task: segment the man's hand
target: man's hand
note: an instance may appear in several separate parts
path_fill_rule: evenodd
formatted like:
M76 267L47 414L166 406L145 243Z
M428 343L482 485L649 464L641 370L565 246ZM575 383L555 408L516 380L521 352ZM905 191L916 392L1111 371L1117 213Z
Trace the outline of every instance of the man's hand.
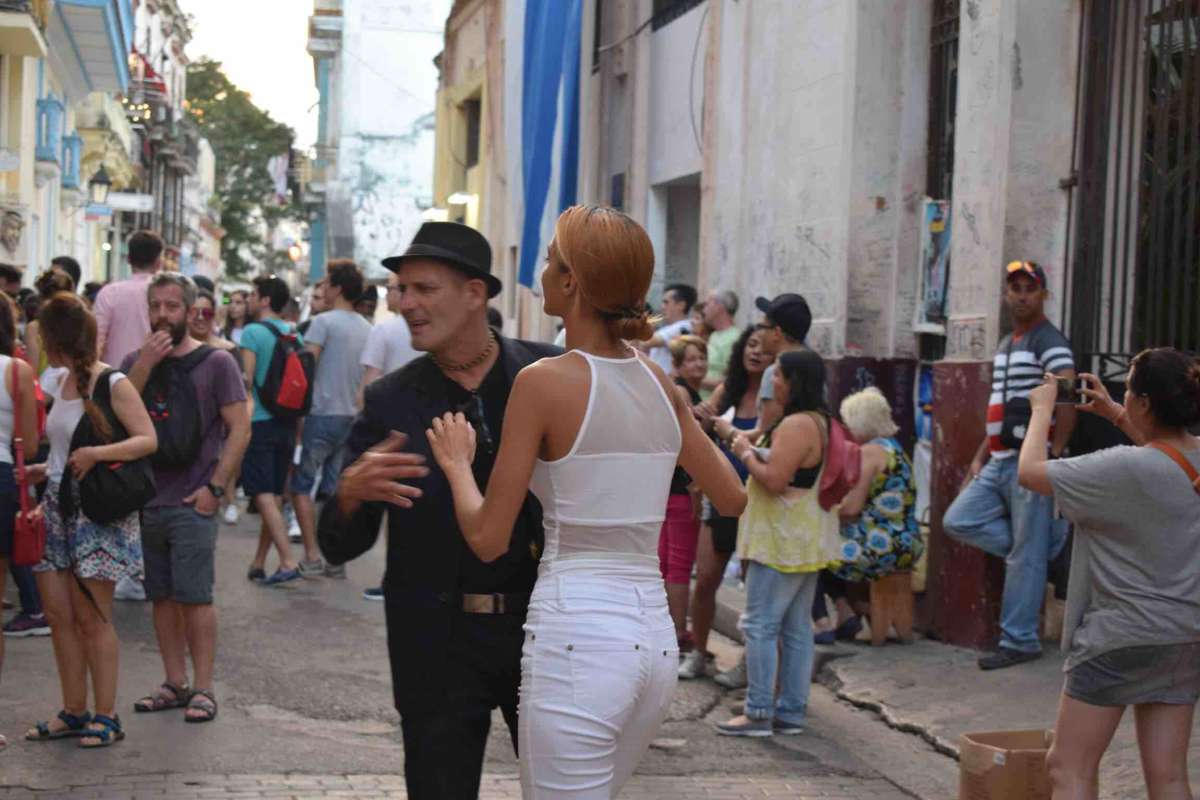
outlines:
M174 348L170 333L166 331L152 331L140 350L137 362L149 370L158 365Z
M402 452L408 436L393 430L384 441L368 450L353 463L343 471L337 488L337 502L342 513L347 516L355 513L363 502L387 502L402 508L411 508L413 499L421 497L423 493L420 489L398 482L402 479L422 478L429 474L429 469L424 465L425 459L422 455Z
M966 489L972 482L978 478L985 465L984 461L977 456L971 463L966 476L960 488L960 493Z
M219 502L206 485L198 489L194 492L183 499L183 504L193 506L197 513L207 517L213 516L216 512L219 506Z

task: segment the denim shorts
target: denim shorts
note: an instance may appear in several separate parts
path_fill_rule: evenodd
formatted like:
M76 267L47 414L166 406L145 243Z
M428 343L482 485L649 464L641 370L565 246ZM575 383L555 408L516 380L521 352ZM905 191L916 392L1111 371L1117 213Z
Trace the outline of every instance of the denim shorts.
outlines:
M313 415L306 418L302 435L302 451L300 463L291 477L290 491L296 494L310 494L320 476L319 493L322 498L332 495L340 474L342 450L349 435L354 418L350 416L332 415Z
M1194 705L1200 698L1200 643L1136 646L1109 651L1077 665L1068 672L1064 692L1071 698L1094 706L1121 707L1131 705L1156 704Z
M251 439L244 456L241 471L242 486L246 495L251 498L264 494L280 495L284 492L294 446L294 424L291 420L270 419L252 423Z
M187 604L207 604L212 602L215 573L215 549L218 526L216 517L202 515L190 506L147 507L142 514L142 541L145 570L144 584L148 600L172 600Z

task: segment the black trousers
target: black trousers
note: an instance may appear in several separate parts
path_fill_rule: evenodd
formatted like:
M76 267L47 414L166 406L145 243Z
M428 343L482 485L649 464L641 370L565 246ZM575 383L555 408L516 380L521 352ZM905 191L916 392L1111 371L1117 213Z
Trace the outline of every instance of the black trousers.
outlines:
M521 651L524 638L522 616L463 614L456 616L446 666L448 691L439 708L427 713L402 715L401 724L404 744L406 786L410 800L477 800L482 770L492 711L498 707L502 711L515 751L517 746L517 716Z

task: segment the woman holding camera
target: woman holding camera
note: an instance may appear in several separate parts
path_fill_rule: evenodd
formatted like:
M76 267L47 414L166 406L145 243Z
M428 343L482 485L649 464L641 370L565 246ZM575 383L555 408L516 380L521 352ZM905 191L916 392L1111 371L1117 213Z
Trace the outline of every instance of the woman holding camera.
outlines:
M1151 800L1192 798L1186 764L1195 705L1200 696L1200 453L1200 440L1187 430L1200 422L1200 362L1170 347L1144 351L1132 361L1123 405L1114 402L1096 377L1084 374L1083 409L1112 421L1139 446L1117 447L1075 458L1049 461L1044 444L1058 392L1052 376L1031 394L1032 417L1019 460L1019 482L1026 489L1052 497L1076 529L1063 638L1068 654L1054 742L1048 760L1055 800L1098 797L1098 765L1127 706L1133 706L1145 780Z

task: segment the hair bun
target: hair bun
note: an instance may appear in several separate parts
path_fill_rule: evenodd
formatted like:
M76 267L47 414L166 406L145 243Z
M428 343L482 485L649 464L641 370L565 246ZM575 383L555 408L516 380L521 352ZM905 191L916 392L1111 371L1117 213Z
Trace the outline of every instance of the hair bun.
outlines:
M611 322L619 338L630 341L644 341L653 337L655 331L650 321L650 314L644 310L630 315L622 315Z

